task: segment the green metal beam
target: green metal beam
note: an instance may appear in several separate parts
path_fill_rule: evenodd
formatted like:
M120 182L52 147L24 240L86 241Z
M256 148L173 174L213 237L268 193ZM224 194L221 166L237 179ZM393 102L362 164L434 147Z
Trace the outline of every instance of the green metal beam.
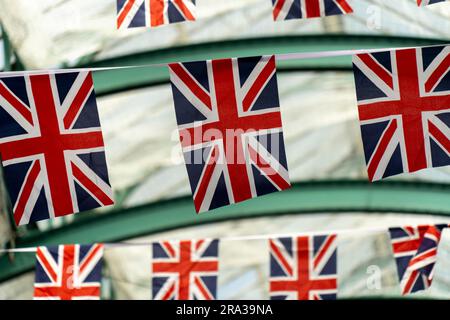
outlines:
M33 247L41 245L55 245L65 243L81 243L112 242L179 228L236 219L293 214L324 212L401 212L441 215L450 215L450 185L385 181L371 184L365 181L330 181L326 182L314 182L295 184L291 189L215 210L206 214L199 215L195 213L191 197L185 197L164 201L105 214L80 214L80 218L71 225L43 233L30 234L17 240L17 247ZM9 279L32 269L35 255L27 253L17 253L12 263L7 256L0 257L0 282Z
M299 52L313 52L335 50L361 49L395 47L424 46L428 45L445 44L443 40L419 38L359 35L299 35L297 36L288 36L246 39L206 43L184 46L180 46L140 53L99 61L92 62L93 56L86 57L78 67L103 67L140 66L178 61L192 61L233 57L241 57ZM137 68L95 72L94 77L97 95L101 95L126 90L164 83L168 81L168 72L166 67L151 67L149 68ZM283 61L278 63L278 71L317 70L350 70L352 65L350 56L313 59L306 59L291 61Z

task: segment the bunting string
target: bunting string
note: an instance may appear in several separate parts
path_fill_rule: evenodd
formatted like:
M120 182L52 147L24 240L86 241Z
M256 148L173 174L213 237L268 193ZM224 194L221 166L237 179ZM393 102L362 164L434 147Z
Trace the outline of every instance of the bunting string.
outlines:
M369 235L380 234L388 231L389 227L378 227L376 228L366 228L344 229L335 229L316 231L312 231L293 233L269 234L262 234L243 236L220 237L214 238L202 237L201 239L210 241L218 239L221 242L243 241L264 240L285 237L314 236L328 234L346 235L350 234L355 235L362 234ZM172 238L170 239L163 239L145 242L115 242L117 243L109 242L103 243L105 249L111 249L123 247L128 247L151 246L154 242L172 240L178 241L187 239L178 239ZM26 247L22 248L0 249L0 253L35 253L38 247ZM196 241L200 239L193 238L189 238L189 240ZM442 222L442 224L446 224L446 222Z
M0 78L7 78L11 77L35 75L48 74L59 74L79 72L96 72L143 68L150 68L165 67L175 63L180 63L180 61L173 61L175 62L159 63L138 65L134 65L111 67L83 68L52 69L43 69L20 71L14 71L0 72ZM347 56L396 50L411 49L417 47L392 47L390 48L358 49L352 50L334 50L328 51L306 52L296 52L290 53L274 54L277 61L301 60L308 59L325 58ZM442 46L442 44L431 46L429 47Z

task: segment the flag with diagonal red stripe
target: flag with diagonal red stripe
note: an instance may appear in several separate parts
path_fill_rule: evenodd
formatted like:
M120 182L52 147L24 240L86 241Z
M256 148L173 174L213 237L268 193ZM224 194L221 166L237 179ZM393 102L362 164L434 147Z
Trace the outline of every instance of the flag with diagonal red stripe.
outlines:
M374 181L405 172L412 172L427 168L450 165L450 46L434 46L429 47L372 53L355 55L353 59L354 71L360 123L369 179Z
M113 204L113 196L108 177L102 133L97 108L92 76L90 72L32 75L0 78L0 150L6 184L13 207L15 223L19 225L75 213Z
M217 279L219 266L218 257L219 240L188 240L184 241L161 241L153 243L152 250L152 295L154 300L213 300L217 298Z
M77 245L64 245L45 247L38 247L36 255L36 265L34 291L34 300L98 300L100 296L103 244L85 245Z
M337 234L331 234L329 235L318 235L276 238L269 240L270 250L270 295L272 300L334 300L337 296Z
M183 152L197 212L203 212L270 193L290 188L280 114L275 59L274 55L259 57L226 59L170 64L170 75L176 114Z

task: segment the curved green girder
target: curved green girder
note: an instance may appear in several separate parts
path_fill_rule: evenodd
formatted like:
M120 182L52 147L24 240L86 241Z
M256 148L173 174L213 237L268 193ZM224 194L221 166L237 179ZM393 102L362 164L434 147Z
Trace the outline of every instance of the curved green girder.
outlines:
M450 215L450 185L429 183L383 181L374 184L364 181L320 181L294 184L291 189L225 207L200 215L196 215L191 197L182 197L103 214L79 214L79 219L67 226L47 232L31 234L17 240L17 247L33 247L41 245L54 245L66 243L80 243L113 242L185 227L228 220L269 216L323 212L381 212L414 213L440 215ZM34 265L34 253L15 253L13 262L6 256L0 257L0 282L9 279L32 269Z
M307 35L285 36L232 40L173 47L146 52L136 53L126 56L92 62L93 56L86 57L79 67L88 67L92 68L134 66L141 66L179 61L193 61L222 58L278 54L300 52L312 52L338 50L384 48L419 46L446 44L444 40L420 38L381 36L337 34L335 35ZM101 95L168 82L169 75L166 67L145 67L141 68L120 69L95 72L94 77L96 91L97 95ZM350 70L352 66L351 56L281 61L277 65L278 71L283 72L303 70Z

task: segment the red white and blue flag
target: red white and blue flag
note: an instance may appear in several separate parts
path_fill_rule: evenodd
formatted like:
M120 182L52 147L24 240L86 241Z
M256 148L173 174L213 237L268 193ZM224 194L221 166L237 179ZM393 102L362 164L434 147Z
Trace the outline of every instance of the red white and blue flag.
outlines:
M194 21L196 16L195 0L117 0L117 28L153 27L186 21Z
M273 10L273 17L275 21L295 19L314 18L327 16L348 14L354 12L348 0L272 0Z
M102 243L93 245L63 245L37 248L34 293L34 299L39 300L98 300L100 296L103 248Z
M217 298L217 280L219 264L218 259L218 240L189 240L185 241L161 241L153 244L152 265L152 294L154 300L213 300Z
M97 108L92 76L90 72L34 75L0 78L0 150L6 184L13 207L14 218L17 225L21 225L113 204L113 195L109 183L101 128Z
M449 226L445 224L439 225L424 225L413 227L408 226L404 227L390 228L389 230L394 256L396 261L401 290L403 295L427 289L431 285L433 277L435 263L437 258L437 251L442 232L444 228Z
M304 236L294 237L277 238L269 240L270 250L270 295L272 300L334 300L337 296L337 237L334 233L330 235Z
M433 4L443 2L447 0L417 0L418 7L419 6L425 6Z
M378 180L394 175L406 172L414 172L425 168L445 166L450 164L450 46L436 46L420 48L389 51L376 53L355 55L353 61L362 137L369 177L371 181Z
M266 194L286 189L290 187L283 137L277 84L275 56L226 59L174 64L170 64L170 75L176 114L182 147L197 212L202 212Z

